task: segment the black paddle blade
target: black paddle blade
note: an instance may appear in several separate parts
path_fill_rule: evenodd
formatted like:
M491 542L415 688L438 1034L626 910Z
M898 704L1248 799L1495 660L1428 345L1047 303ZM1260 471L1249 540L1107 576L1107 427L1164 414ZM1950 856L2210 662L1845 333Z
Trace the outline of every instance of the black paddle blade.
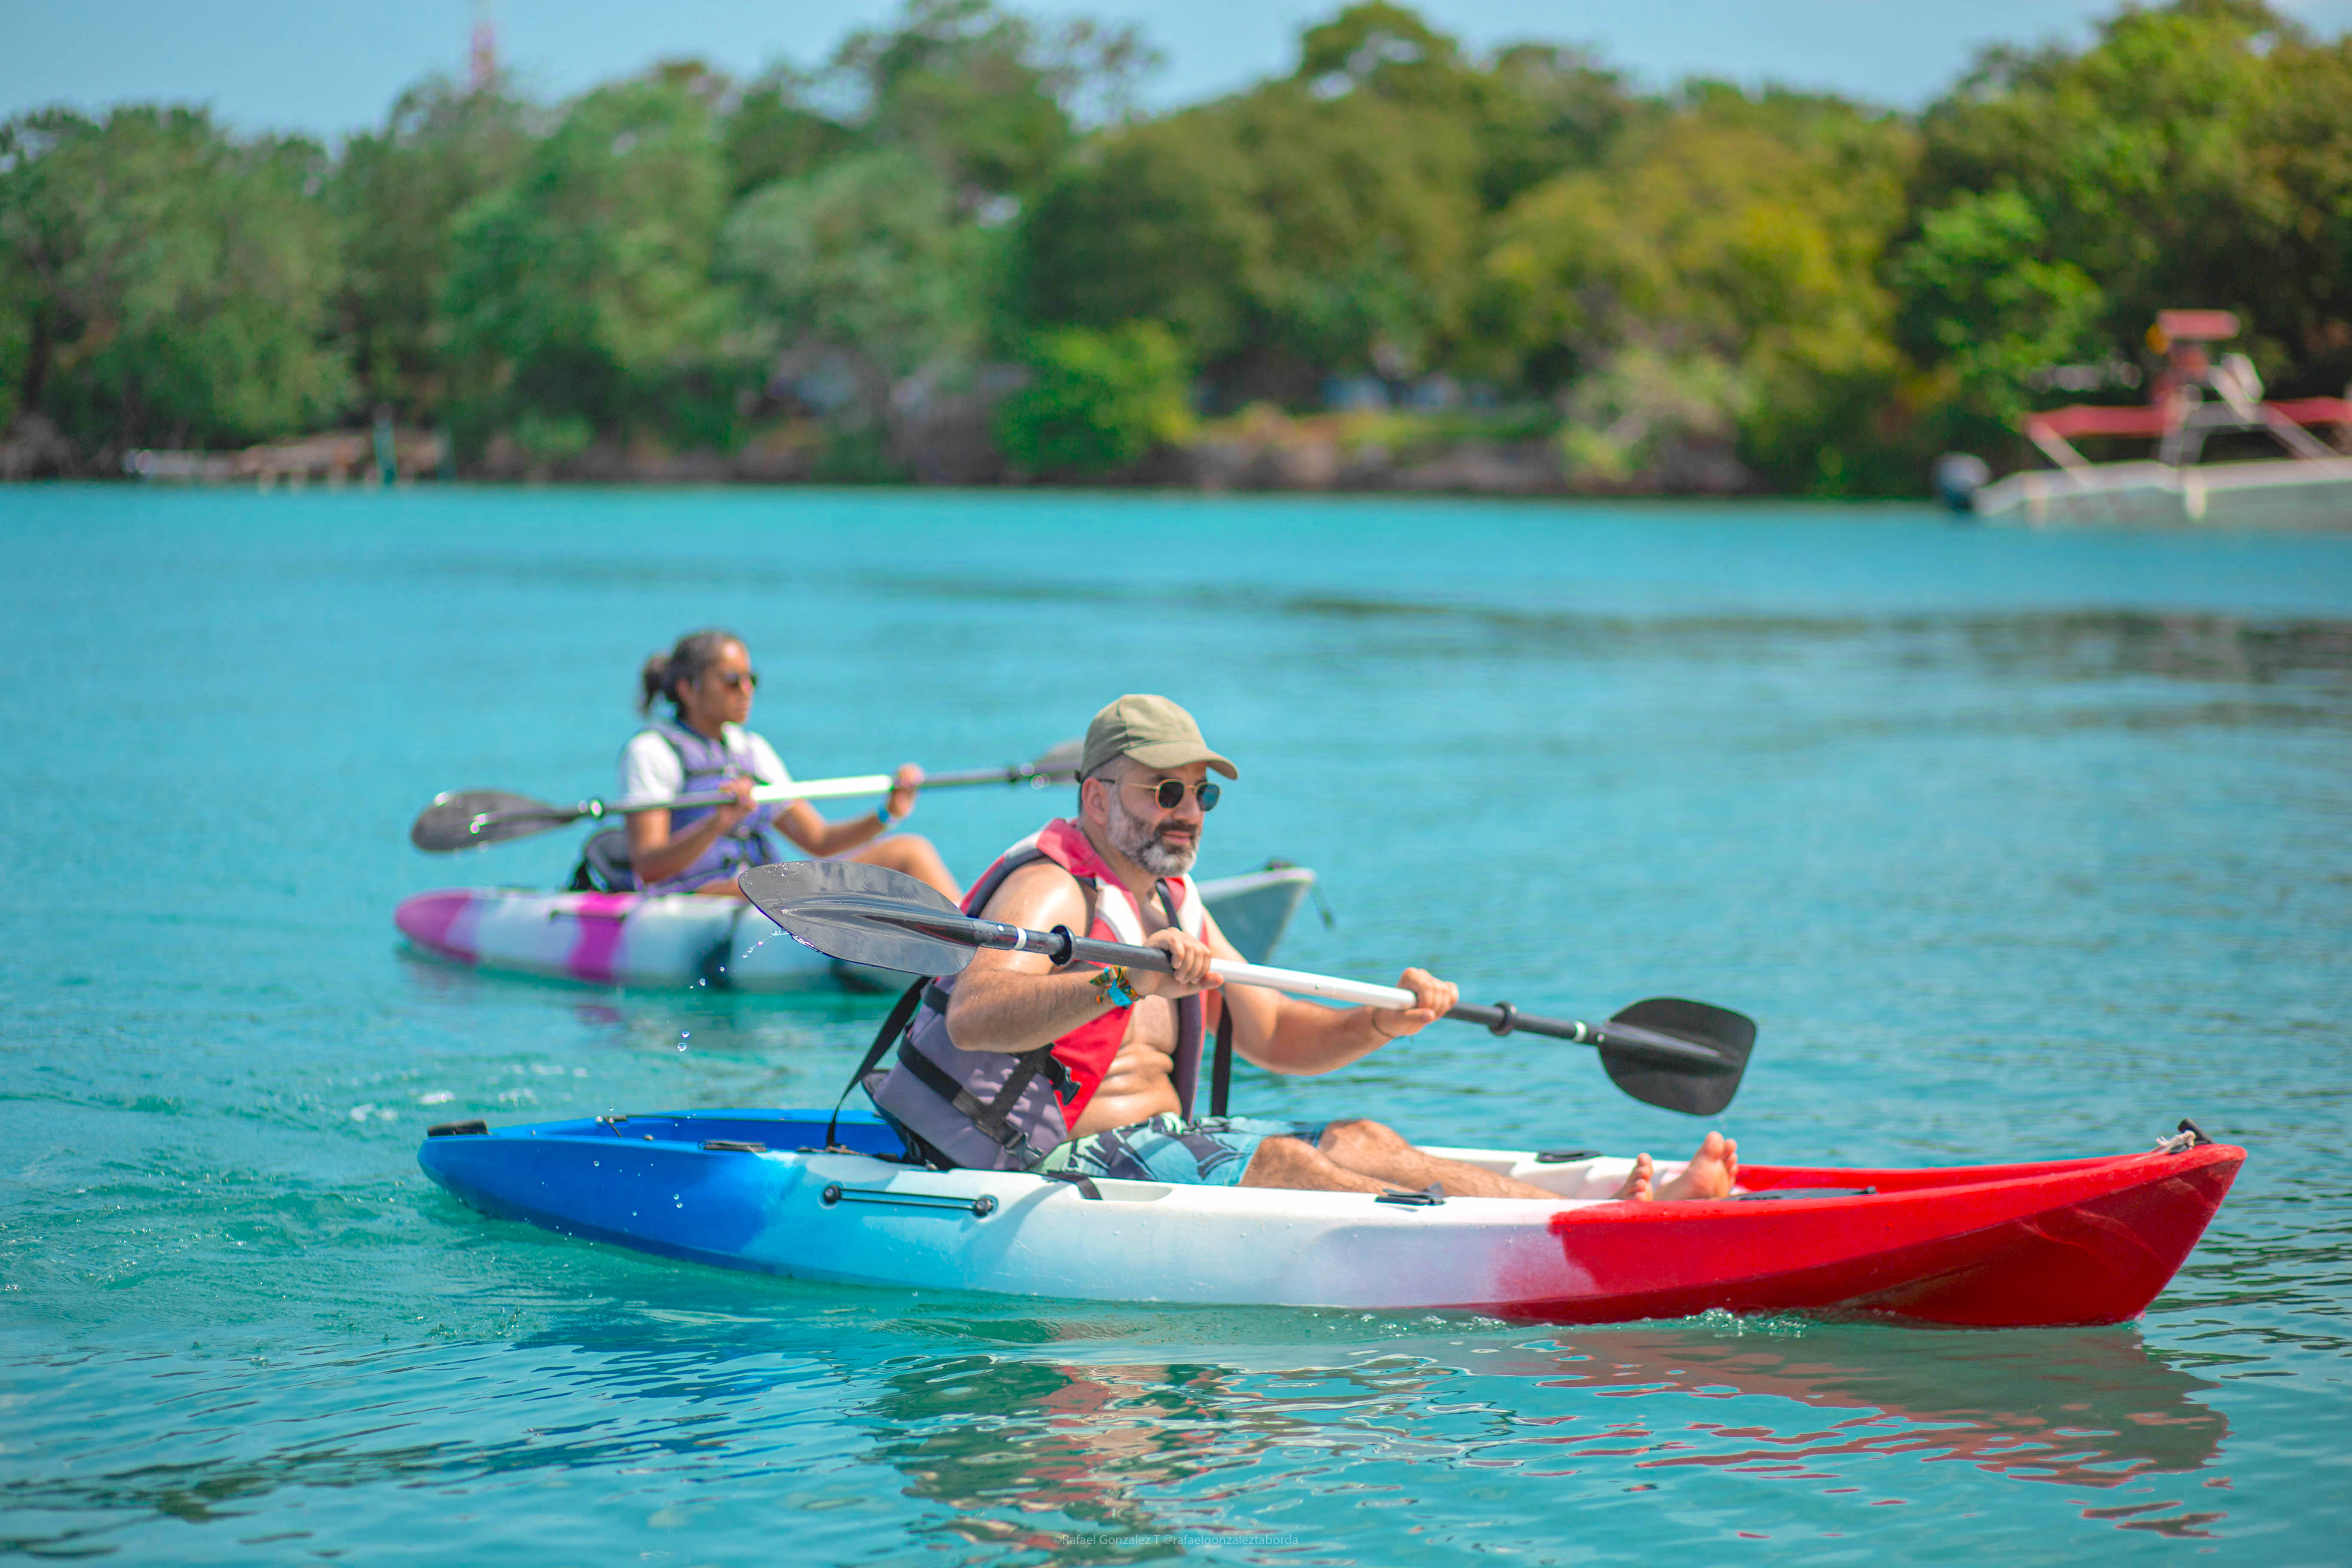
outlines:
M1056 744L1034 759L1030 765L1035 775L1076 774L1083 755L1083 740L1072 739Z
M432 853L446 853L535 835L575 819L581 813L509 793L486 790L446 793L437 796L412 826L411 841L418 849Z
M1629 1096L1655 1106L1697 1116L1716 1115L1732 1102L1741 1081L1757 1034L1756 1023L1743 1015L1706 1004L1675 998L1652 998L1634 1003L1612 1016L1610 1024L1626 1026L1706 1049L1722 1064L1719 1071L1696 1071L1685 1067L1663 1067L1631 1052L1613 1048L1605 1037L1599 1047L1603 1067L1615 1084Z
M907 929L893 920L944 916L961 920L961 911L934 889L905 874L851 861L804 861L758 866L741 873L738 882L746 898L799 942L841 961L908 973L939 976L961 972L976 948Z

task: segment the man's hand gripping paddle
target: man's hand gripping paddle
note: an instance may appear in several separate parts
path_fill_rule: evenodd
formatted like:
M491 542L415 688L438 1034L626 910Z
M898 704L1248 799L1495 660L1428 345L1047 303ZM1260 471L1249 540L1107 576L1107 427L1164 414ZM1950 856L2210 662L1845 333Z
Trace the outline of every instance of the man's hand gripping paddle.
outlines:
M656 800L613 802L591 800L562 807L510 793L486 790L446 793L436 797L411 826L412 844L427 853L448 853L536 835L585 818L624 816L647 810L716 805L733 798L716 792ZM919 787L926 790L965 785L1029 784L1038 787L1074 781L1082 743L1066 741L1030 763L928 775ZM892 775L876 774L759 786L752 791L752 801L761 804L887 795L896 787Z
M855 862L820 861L763 865L741 872L740 886L749 900L803 944L840 960L916 974L958 973L982 948L1040 952L1057 965L1078 963L1169 972L1172 964L1159 949L1083 939L1062 928L1039 931L968 917L932 889L901 873ZM1654 997L1633 1004L1601 1026L1534 1016L1509 1005L1456 1005L1444 1018L1484 1026L1497 1036L1524 1032L1595 1047L1609 1075L1622 1090L1648 1104L1696 1115L1713 1115L1731 1103L1756 1039L1756 1025L1742 1015L1702 1003ZM1216 959L1211 970L1226 982L1393 1009L1416 1005L1413 995L1403 989Z

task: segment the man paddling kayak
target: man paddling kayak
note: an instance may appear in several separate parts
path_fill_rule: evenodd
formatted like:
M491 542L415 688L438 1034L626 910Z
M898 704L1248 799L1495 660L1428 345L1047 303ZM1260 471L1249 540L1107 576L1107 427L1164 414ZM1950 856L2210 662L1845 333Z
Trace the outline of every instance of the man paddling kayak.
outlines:
M771 826L811 857L849 858L912 875L953 900L961 894L930 842L912 835L883 835L913 810L922 772L909 763L895 774L898 786L877 811L842 822L828 822L806 801L759 805L751 799L755 784L790 783L784 765L764 738L745 729L758 680L744 641L729 631L711 629L685 636L668 653L651 656L642 670L639 711L648 713L657 698L670 700L671 718L656 718L625 747L619 764L621 796L626 800L663 799L691 792L723 791L736 799L721 806L640 811L625 818L629 862L642 891L741 897L736 880L743 868L781 859L766 831Z
M1055 927L1164 951L1174 972L1059 972L1038 952L982 950L964 971L909 994L910 1015L894 1068L866 1081L882 1111L944 1163L1167 1183L1371 1192L1439 1184L1450 1195L1557 1199L1558 1194L1418 1149L1385 1125L1358 1118L1317 1124L1243 1117L1195 1117L1191 1104L1205 1038L1227 1008L1234 1049L1249 1062L1285 1075L1329 1072L1435 1020L1456 1002L1455 987L1415 968L1398 980L1420 1003L1412 1008L1328 1008L1253 986L1224 987L1208 968L1213 958L1240 959L1202 905L1188 874L1222 787L1209 774L1238 778L1234 764L1208 747L1190 713L1163 697L1127 695L1097 712L1086 735L1077 818L1053 822L999 858L963 901L967 913L1034 931ZM1634 1200L1722 1197L1737 1180L1737 1145L1712 1131L1682 1173L1659 1184L1644 1153L1617 1196Z

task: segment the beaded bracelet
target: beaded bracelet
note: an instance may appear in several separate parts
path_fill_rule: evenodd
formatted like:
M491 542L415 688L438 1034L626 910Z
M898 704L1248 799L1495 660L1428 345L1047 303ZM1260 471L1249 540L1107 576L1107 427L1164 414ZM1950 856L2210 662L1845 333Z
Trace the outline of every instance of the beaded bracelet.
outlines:
M1097 992L1098 999L1114 1007L1132 1006L1137 999L1130 986L1129 971L1123 966L1113 965L1097 972L1089 982Z

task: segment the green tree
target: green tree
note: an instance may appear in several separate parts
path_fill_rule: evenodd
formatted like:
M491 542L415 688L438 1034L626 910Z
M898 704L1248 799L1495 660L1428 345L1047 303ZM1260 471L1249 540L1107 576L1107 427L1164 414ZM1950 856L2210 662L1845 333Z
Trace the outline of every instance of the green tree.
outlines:
M1264 301L1272 296L1273 225L1255 201L1245 160L1226 117L1192 114L1104 132L1065 164L1021 228L1013 261L1015 309L1024 321L1109 330L1129 320L1151 318L1170 325L1204 363L1242 353L1263 325Z
M436 78L403 92L382 131L360 134L345 144L331 188L341 222L344 275L341 310L363 395L371 402L387 402L407 418L436 417L446 398L447 328L437 310L450 261L453 222L458 213L509 178L528 146L530 129L526 107L497 88L469 92Z
M2352 57L2342 41L2324 47L2258 0L2183 0L2165 7L2119 10L2088 49L1995 50L1922 118L1926 149L1914 198L1920 218L1955 209L1964 197L2014 192L2039 222L2038 255L2070 265L2096 284L2104 300L2103 337L2114 349L2135 345L2157 310L2183 304L2236 309L2252 331L2252 351L2271 380L2293 380L2298 363L2341 330L2352 351L2352 233L2344 216L2352 167Z
M832 69L850 83L866 106L861 132L872 144L902 146L923 157L967 210L978 213L1008 201L1016 205L1039 187L1076 142L1081 113L1118 115L1130 101L1134 80L1157 59L1135 30L1080 20L1049 30L984 0L909 0L890 26L852 33L837 51Z
M2034 369L2105 350L2096 341L2105 300L2097 285L2074 264L2053 256L2046 227L2029 202L2013 189L1964 195L1921 219L1921 235L1901 253L1893 275L1903 301L1903 334L1920 360L1948 363L1959 386L1967 415L1990 421L1996 429L2011 429L2029 405L2026 374Z
M1584 50L1525 43L1498 52L1483 85L1480 133L1485 151L1480 182L1482 200L1490 210L1498 210L1532 186L1564 173L1597 165L1628 131L1655 115L1657 105L1635 99L1618 72L1604 68Z
M21 116L0 125L0 242L9 285L4 310L17 320L19 409L45 414L84 447L237 443L312 428L345 409L352 385L333 336L330 302L339 281L334 227L322 195L329 163L323 150L303 140L269 138L240 142L222 133L199 109L121 108L98 121L60 110Z
M1411 376L1446 362L1480 228L1479 79L1452 42L1397 6L1358 5L1306 34L1297 71L1234 98L1116 134L1067 166L1023 229L1019 299L1031 321L1106 327L1132 317L1158 318L1184 334L1187 351L1234 402L1255 396L1309 399L1332 370Z
M2274 366L2282 392L2336 394L2352 384L2352 33L2321 45L2289 33L2270 54L2276 90L2259 124L2264 176L2279 191L2287 218L2273 235L2264 288L2251 308L2263 312L2260 323L2289 350L2287 363Z
M866 143L859 130L821 111L810 102L819 84L806 74L789 67L778 67L750 85L724 121L721 135L730 199L739 199L777 181L797 179Z
M719 267L782 349L803 359L827 352L857 365L864 414L879 420L893 384L928 365L967 363L979 354L987 328L984 286L989 235L956 220L951 195L925 162L908 151L883 150L840 160L810 175L770 184L740 205L728 220L719 243Z
M996 428L1000 448L1014 466L1034 473L1095 476L1131 464L1159 447L1181 439L1192 426L1186 396L1187 369L1182 348L1164 327L1149 321L1127 323L1104 332L1076 327L1043 334L1028 355L1033 381L1001 409Z
M724 443L735 437L733 404L741 371L726 338L731 303L711 277L714 246L723 215L725 170L705 103L687 87L656 79L599 89L572 103L551 133L532 146L509 182L466 209L457 220L442 302L461 377L460 437L477 442L501 426L533 433L550 454L635 429L668 433L691 443Z
M1585 376L1613 385L1612 426L1651 441L1681 432L1697 439L1736 430L1742 457L1780 485L1828 493L1908 487L1908 456L1891 451L1879 427L1907 372L1890 338L1894 300L1876 274L1888 240L1899 230L1913 142L1899 121L1827 99L1698 83L1685 89L1678 110L1626 140L1601 167L1563 174L1528 190L1498 217L1484 262L1475 363L1535 391L1565 392Z

